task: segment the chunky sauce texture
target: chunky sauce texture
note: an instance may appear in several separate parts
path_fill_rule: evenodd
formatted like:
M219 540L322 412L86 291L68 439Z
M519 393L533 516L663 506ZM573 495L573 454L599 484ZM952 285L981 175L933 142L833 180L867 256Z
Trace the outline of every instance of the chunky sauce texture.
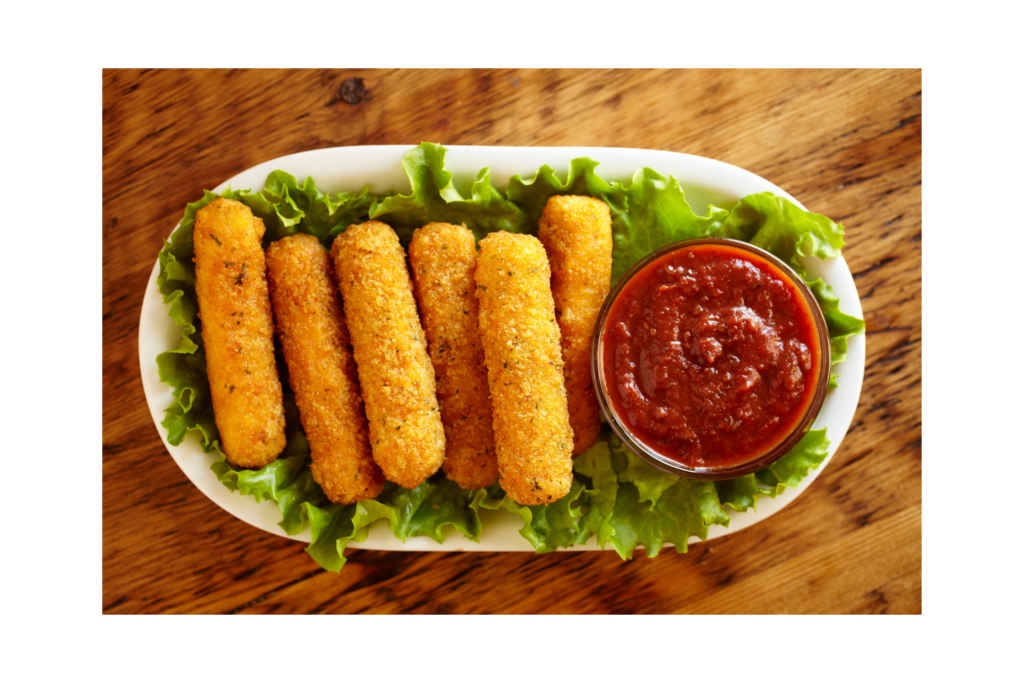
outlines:
M812 313L807 302L776 266L748 252L731 246L705 244L674 251L648 264L624 286L610 309L605 325L602 362L612 408L633 436L651 449L690 468L720 468L743 464L766 454L785 439L806 413L814 394L822 356Z

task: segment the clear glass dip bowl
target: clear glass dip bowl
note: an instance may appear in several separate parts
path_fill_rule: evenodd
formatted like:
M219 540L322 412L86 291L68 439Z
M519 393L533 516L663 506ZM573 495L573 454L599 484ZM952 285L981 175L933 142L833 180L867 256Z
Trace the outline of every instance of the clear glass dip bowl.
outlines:
M717 480L740 477L764 468L777 460L794 447L810 428L821 407L828 389L831 364L831 352L827 327L819 305L804 281L786 264L768 252L745 242L723 238L705 237L672 243L653 252L636 263L613 287L599 314L592 341L591 366L596 395L603 415L619 438L638 456L661 471L694 479ZM647 444L634 432L625 416L619 416L609 393L616 390L616 378L606 376L604 357L605 335L614 304L628 283L650 265L668 254L688 249L694 246L707 244L726 246L745 252L754 261L766 261L790 284L792 290L800 296L811 316L817 337L819 353L818 371L811 398L799 419L793 417L792 428L778 441L763 452L752 452L734 464L716 467L691 467L659 452Z

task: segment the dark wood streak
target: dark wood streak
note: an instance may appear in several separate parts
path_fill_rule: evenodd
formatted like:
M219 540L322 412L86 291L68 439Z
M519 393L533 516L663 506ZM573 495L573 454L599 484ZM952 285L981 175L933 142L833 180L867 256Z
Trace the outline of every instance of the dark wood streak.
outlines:
M883 259L877 263L872 265L866 269L852 273L854 280L857 280L874 271L879 269L896 260L895 256Z
M352 69L300 71L111 70L103 72L103 516L103 613L917 613L921 613L921 412L922 92L920 71L809 70L783 71L417 71ZM165 451L145 404L138 372L137 331L143 292L157 253L188 203L235 173L269 159L309 149L356 144L415 144L424 139L450 144L618 146L670 150L717 158L761 175L796 196L807 208L840 220L846 228L844 256L856 278L867 328L867 364L861 400L851 428L831 463L799 499L769 520L717 540L624 563L613 553L400 553L354 550L339 576L319 569L296 542L259 531L227 515L192 486ZM350 105L336 99L347 79L361 79L370 96Z
M285 584L265 593L242 605L227 611L226 614L237 614L267 600L268 598L284 589L307 580L327 570L319 569L310 572ZM280 606L273 608L276 610Z

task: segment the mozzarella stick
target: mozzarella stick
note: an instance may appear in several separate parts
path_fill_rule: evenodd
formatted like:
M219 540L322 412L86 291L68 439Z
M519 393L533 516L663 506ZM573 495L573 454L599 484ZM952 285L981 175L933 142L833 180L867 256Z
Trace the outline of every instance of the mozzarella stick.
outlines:
M427 353L426 340L417 312L404 252L394 231L382 222L370 221L349 228L334 240L332 252L367 415L373 457L387 479L406 488L415 488L440 468L444 459L445 439L435 391L434 371Z
M432 223L415 231L409 247L409 258L417 298L436 379L438 401L444 426L446 449L443 470L449 478L464 489L480 489L494 484L498 475L486 366L478 329L478 301L474 294L477 251L474 234L465 227L442 223Z
M267 274L273 310L291 385L310 447L312 462L310 467L314 479L332 502L346 505L375 497L383 491L384 476L373 460L369 444L367 424L348 336L329 255L316 237L306 234L296 234L272 243L266 251Z
M275 360L273 341L273 323L261 241L265 231L264 223L240 202L219 198L197 212L193 234L196 271L196 286L211 396L222 449L229 463L239 467L260 468L275 460L286 445L282 389Z
M480 253L475 274L479 304L479 326L488 371L500 485L515 503L533 505L554 502L569 492L573 478L571 457L573 433L569 422L558 328L550 286L550 268L542 245L535 237L498 231L480 241Z
M559 326L570 421L574 435L574 456L583 452L596 442L601 426L599 410L593 386L590 357L593 331L601 308L610 290L612 265L612 245L611 219L609 207L602 200L581 196L553 196L547 202L540 220L538 236L547 251L552 273L551 286Z

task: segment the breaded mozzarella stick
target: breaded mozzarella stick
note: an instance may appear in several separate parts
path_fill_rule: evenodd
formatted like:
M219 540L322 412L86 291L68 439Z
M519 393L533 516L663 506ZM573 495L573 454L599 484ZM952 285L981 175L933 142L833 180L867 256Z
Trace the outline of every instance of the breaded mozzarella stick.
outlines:
M610 208L601 200L583 196L553 196L548 200L539 223L538 237L544 245L551 267L551 287L561 334L561 344L570 421L574 434L574 457L595 443L600 432L601 420L592 380L590 358L592 337L597 318L610 289L612 265L612 240Z
M437 396L445 431L446 451L443 467L447 477L464 489L480 489L494 484L498 476L486 366L478 329L478 303L475 293L474 273L478 256L474 234L465 227L442 223L432 223L414 231L409 248L409 257L417 298L437 383Z
M264 253L260 243L266 227L243 203L219 197L197 212L193 234L196 270L196 287L213 407L222 449L230 463L239 467L260 468L275 460L286 445L283 395L275 360L273 341L273 322L266 278Z
M557 501L569 492L573 478L571 457L573 436L568 413L558 328L550 286L550 268L542 245L536 237L499 231L491 234L480 242L480 253L475 274L476 292L480 304L479 327L484 347L491 396L500 485L515 502L525 506Z
M367 415L373 456L387 479L406 488L415 488L440 468L444 460L445 438L436 396L434 371L427 353L425 336L419 320L404 252L394 231L382 222L370 221L349 228L334 240L332 252Z
M273 310L291 385L310 447L312 476L332 502L346 505L375 497L383 491L384 476L373 460L369 444L367 423L357 377L330 257L317 238L307 234L296 234L271 243L266 252L267 274Z

